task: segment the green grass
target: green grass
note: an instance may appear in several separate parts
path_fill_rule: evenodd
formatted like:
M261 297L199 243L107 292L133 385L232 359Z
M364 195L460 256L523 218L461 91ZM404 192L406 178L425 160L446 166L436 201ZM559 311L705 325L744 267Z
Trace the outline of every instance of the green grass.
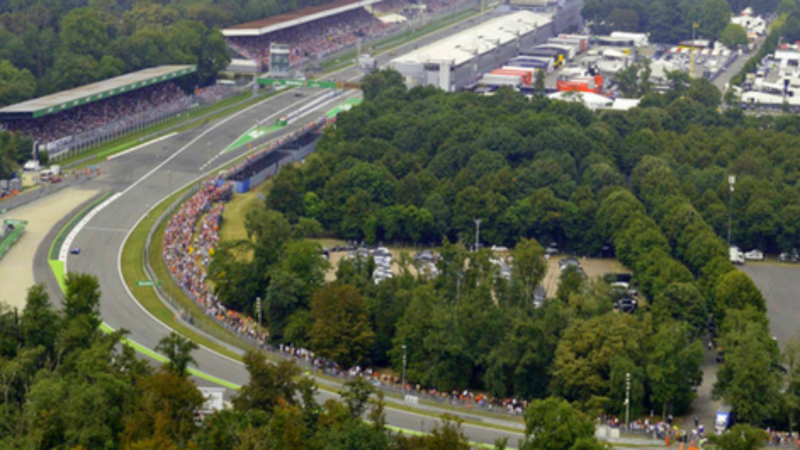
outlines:
M183 123L188 122L202 115L217 112L202 123L190 124L177 130L178 132L186 130L214 119L242 109L268 97L273 94L257 96L247 101L243 101L252 95L249 93L242 93L212 105L196 108L183 115L166 120L160 124L149 127L141 131L123 136L91 149L58 161L58 164L63 166L89 157L93 158L80 164L75 168L82 168L96 163L112 155L141 144L138 140ZM153 136L154 140L159 136Z
M223 214L223 221L220 230L220 240L230 242L247 238L247 234L244 222L247 212L259 207L264 207L259 194L267 196L272 188L273 182L268 180L247 193L235 194L231 200L225 206L225 210Z
M198 333L192 328L185 325L173 315L171 311L158 297L154 288L135 286L136 281L149 279L143 264L144 249L149 230L153 228L158 217L188 189L188 187L175 193L151 211L134 230L124 244L122 258L123 277L126 284L141 305L159 320L177 332L194 341L229 357L240 360L238 354ZM243 345L240 341L229 334L224 329L212 327L213 321L202 313L196 305L185 296L169 275L161 259L161 244L167 221L164 221L153 236L149 252L149 257L156 279L163 282L163 290L179 302L187 312L191 312L198 326L207 330L216 330L215 337L227 343Z

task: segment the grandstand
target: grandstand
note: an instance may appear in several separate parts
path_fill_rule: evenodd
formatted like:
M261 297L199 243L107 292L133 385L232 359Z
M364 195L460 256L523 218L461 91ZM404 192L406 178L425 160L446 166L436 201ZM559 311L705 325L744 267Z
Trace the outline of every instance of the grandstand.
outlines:
M183 92L178 86L170 81L196 72L197 67L193 65L171 65L151 68L1 108L0 119L6 130L30 135L43 148L49 151L51 156L56 156L69 150L88 146L151 122L173 116L189 108L192 103L192 97Z
M234 57L228 71L264 71L270 66L270 46L274 44L284 44L290 47L290 67L296 67L311 61L318 61L332 54L352 48L362 39L371 40L384 36L393 31L401 29L405 19L417 16L422 9L434 13L453 7L460 0L427 0L419 2L412 0L336 0L330 3L235 26L223 30L223 34ZM396 20L382 20L377 16L384 16L389 11Z

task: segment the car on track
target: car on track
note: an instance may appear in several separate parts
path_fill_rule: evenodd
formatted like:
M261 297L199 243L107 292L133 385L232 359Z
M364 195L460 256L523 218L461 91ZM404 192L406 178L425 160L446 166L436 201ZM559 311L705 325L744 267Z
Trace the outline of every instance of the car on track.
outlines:
M764 254L760 250L754 249L750 251L749 251L744 254L744 258L747 260L756 261L763 261L764 259Z
M70 254L74 255L78 255L81 253L81 249L78 247L74 247L70 248Z

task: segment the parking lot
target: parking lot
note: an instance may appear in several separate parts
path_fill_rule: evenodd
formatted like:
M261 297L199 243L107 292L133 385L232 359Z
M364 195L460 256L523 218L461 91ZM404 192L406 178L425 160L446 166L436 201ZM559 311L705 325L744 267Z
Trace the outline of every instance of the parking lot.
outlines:
M761 291L766 301L772 334L776 337L782 348L790 337L797 337L800 326L800 281L800 265L785 264L772 261L765 262L748 262L738 268L750 276Z
M632 273L626 268L617 260L608 258L579 258L580 264L589 279L595 279L609 273ZM549 259L547 273L543 282L543 287L546 289L548 298L554 298L558 289L559 279L561 272L559 268L559 261L566 256L561 255L554 255Z

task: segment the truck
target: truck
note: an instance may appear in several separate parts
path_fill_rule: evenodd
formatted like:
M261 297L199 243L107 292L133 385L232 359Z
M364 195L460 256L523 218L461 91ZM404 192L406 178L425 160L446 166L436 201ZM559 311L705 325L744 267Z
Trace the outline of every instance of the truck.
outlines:
M520 75L487 74L482 76L480 84L487 86L501 87L504 86L510 86L514 88L519 88L523 83L522 76Z
M735 246L731 246L729 249L729 259L731 263L738 265L744 265L745 261L744 254L739 248Z
M721 434L730 428L733 422L733 411L731 406L722 404L718 409L715 416L715 434Z

